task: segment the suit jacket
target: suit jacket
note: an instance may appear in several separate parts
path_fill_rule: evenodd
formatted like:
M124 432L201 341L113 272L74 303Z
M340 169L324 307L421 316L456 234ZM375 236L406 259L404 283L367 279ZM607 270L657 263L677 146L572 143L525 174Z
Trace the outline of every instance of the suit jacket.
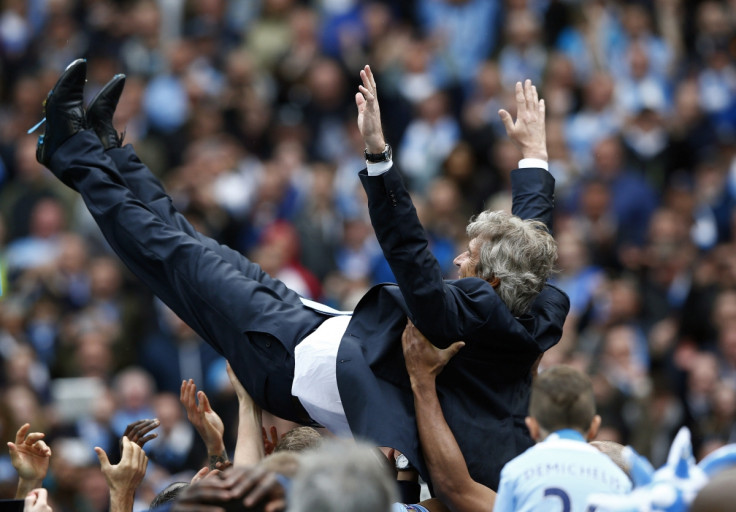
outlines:
M446 366L437 383L443 411L460 444L473 478L496 490L501 466L532 443L523 424L531 380L529 371L537 356L558 341L570 301L560 290L547 285L524 318L514 318L488 283L475 277L443 282L436 260L427 249L427 241L408 194L395 169L377 177L360 176L367 191L375 231L399 284L374 286L358 304L338 350L337 381L347 418L354 434L404 452L428 481L429 477L421 453L413 411L413 399L399 341L408 316L439 347L461 339L468 345ZM294 366L293 355L296 344L320 325L325 315L304 306L299 296L240 254L198 233L173 207L171 200L129 147L105 152L95 134L88 129L71 137L54 154L49 168L63 181L78 191L109 243L128 268L218 352L228 359L242 384L261 407L287 419L300 420L290 392ZM517 216L541 219L550 226L554 181L545 170L524 169L512 172L513 208Z
M380 445L399 449L417 467L425 480L430 481L419 443L410 382L405 368L400 339L408 317L436 346L445 347L457 340L466 341L466 347L450 361L437 380L438 394L445 417L457 440L473 478L495 490L504 464L533 444L525 425L531 381L530 369L539 355L559 341L569 305L568 297L556 287L547 285L534 302L528 314L515 319L489 283L479 278L444 280L437 261L428 250L426 237L408 193L395 169L373 178L363 171L360 176L368 197L372 223L384 253L397 279L397 283L374 286L357 305L338 352L337 375L339 392L352 432ZM513 213L521 217L542 220L549 228L554 202L554 179L544 169L519 169L512 172Z

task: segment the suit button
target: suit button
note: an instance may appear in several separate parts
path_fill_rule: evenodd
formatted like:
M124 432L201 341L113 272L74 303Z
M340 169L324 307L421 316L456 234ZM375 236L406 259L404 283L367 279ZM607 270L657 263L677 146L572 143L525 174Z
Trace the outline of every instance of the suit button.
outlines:
M270 348L272 343L271 340L267 340L265 346L268 348Z

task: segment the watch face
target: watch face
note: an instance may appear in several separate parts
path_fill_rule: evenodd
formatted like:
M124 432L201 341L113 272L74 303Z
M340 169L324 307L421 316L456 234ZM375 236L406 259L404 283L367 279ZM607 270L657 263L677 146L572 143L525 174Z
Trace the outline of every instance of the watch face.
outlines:
M408 459L405 455L401 454L396 458L395 462L395 466L397 470L404 470L408 469L412 466L411 465Z

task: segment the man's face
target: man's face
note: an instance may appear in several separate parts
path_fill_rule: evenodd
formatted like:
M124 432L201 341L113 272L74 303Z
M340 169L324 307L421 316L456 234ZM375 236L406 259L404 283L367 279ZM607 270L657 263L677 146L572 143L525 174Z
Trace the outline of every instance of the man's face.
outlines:
M458 274L459 278L472 277L476 277L476 270L479 259L480 241L476 238L474 238L469 242L467 250L456 257L453 262L459 269Z

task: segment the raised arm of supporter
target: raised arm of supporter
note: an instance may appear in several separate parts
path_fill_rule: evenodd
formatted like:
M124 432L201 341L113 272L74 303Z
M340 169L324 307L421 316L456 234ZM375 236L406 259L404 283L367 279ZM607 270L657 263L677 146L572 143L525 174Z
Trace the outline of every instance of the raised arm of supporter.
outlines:
M474 481L468 471L466 463L455 438L444 417L436 390L436 378L450 359L464 346L464 342L456 342L443 350L433 346L410 321L402 335L402 347L414 397L416 418L422 450L437 495L453 512L492 511L495 500L496 493L489 488Z
M132 512L136 490L143 478L147 469L148 458L141 447L124 436L122 440L121 462L113 466L110 462L105 451L99 447L94 448L100 462L102 472L107 482L110 492L110 512Z
M227 363L227 372L238 399L239 409L237 439L233 459L233 465L238 466L255 465L265 456L262 438L262 410L252 399L235 375L229 363Z
M7 442L12 464L18 474L19 479L15 497L19 499L25 498L28 493L34 489L41 487L48 470L51 450L43 440L46 434L39 432L29 433L30 424L26 423L20 427L16 434L15 442Z
M220 465L227 464L229 460L226 452L223 438L224 434L224 425L218 414L213 410L205 393L196 389L196 384L190 379L182 382L180 394L180 400L186 410L188 418L203 440L207 450L210 469L214 469Z

